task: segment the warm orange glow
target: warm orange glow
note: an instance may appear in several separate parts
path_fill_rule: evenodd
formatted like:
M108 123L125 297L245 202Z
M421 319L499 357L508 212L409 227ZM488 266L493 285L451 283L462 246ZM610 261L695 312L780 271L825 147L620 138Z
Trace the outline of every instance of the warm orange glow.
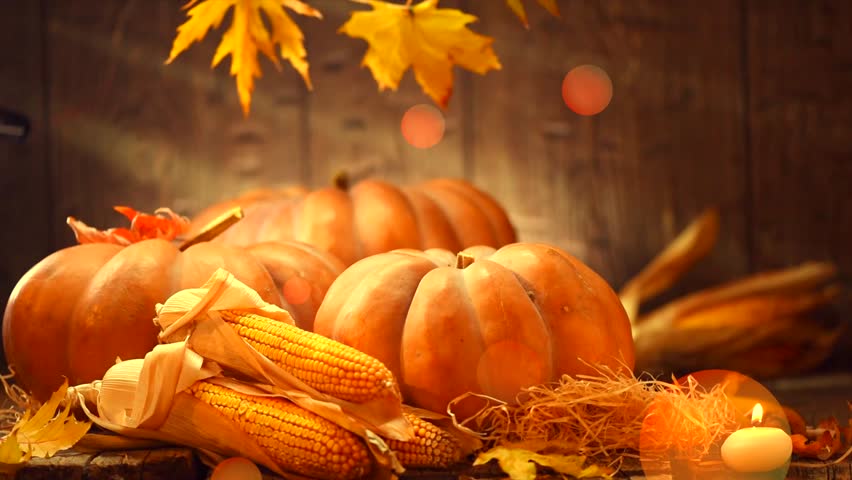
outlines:
M210 476L210 480L262 480L262 475L258 467L252 461L242 457L233 457L223 461L217 465Z
M414 147L423 149L432 147L441 141L445 130L445 120L440 110L430 105L424 104L420 104L409 108L403 116L401 123L401 132L406 141Z
M562 94L565 104L577 114L587 116L595 115L606 109L612 98L613 90L612 80L604 70L594 65L581 65L571 70L565 77L562 84Z
M288 279L282 287L282 292L286 301L291 305L299 305L303 304L309 300L311 293L311 286L309 282L301 277L295 276Z
M752 425L756 426L762 423L764 412L762 405L760 403L756 403L754 407L753 407L751 419Z

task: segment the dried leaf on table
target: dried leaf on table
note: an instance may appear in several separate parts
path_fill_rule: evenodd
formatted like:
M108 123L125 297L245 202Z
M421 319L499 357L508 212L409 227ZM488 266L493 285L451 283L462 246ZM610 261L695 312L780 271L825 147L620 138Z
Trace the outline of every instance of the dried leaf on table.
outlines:
M61 405L66 396L68 386L66 381L52 395L49 400L39 407L34 414L31 410L27 410L0 444L0 472L12 466L26 462L33 457L48 458L60 451L70 448L87 433L92 423L78 420L71 414L71 406L69 402L60 410Z
M529 24L524 4L524 0L505 0L508 6L521 21L525 28L529 29ZM536 0L540 5L552 15L556 17L560 17L558 5L556 0Z
M576 478L611 478L609 469L595 465L585 466L586 457L581 455L541 454L527 449L498 446L478 455L473 465L483 465L493 459L497 460L500 467L512 480L536 480L536 465L552 468L556 472Z
M110 228L106 230L100 230L87 225L71 216L68 217L66 222L73 231L79 244L90 243L111 243L126 246L147 239L159 238L166 240L173 240L188 231L190 223L189 219L179 215L167 208L158 208L153 215L137 211L131 207L121 206L112 207L131 221L130 228Z
M369 45L361 64L370 69L380 89L396 90L404 73L411 67L418 83L426 94L442 107L447 107L453 88L453 65L481 74L502 68L491 46L493 38L475 33L467 28L467 24L476 21L476 17L456 9L437 9L438 0L425 0L413 6L374 0L352 0L372 6L373 10L353 12L349 20L340 28L340 32L354 38L364 39Z
M322 18L321 12L298 0L192 0L183 7L187 12L189 19L179 27L166 63L170 63L193 43L203 40L209 30L218 28L228 11L233 8L232 24L222 37L211 66L216 67L226 56L231 55L231 75L236 77L237 89L244 115L249 114L255 78L261 77L262 73L258 58L258 52L262 53L280 70L279 56L288 61L302 77L308 88L312 88L303 33L286 12L286 7L301 15Z

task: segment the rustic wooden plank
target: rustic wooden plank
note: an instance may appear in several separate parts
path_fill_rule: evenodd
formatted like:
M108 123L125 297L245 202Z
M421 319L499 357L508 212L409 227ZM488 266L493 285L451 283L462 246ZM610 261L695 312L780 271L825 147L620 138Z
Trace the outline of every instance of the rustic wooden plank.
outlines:
M145 459L142 475L142 480L157 480L169 478L178 478L187 479L198 478L201 470L200 462L191 450L183 448L163 448L152 450Z
M313 186L326 186L337 171L345 169L356 175L369 174L395 182L412 182L428 178L443 176L464 176L462 106L464 97L463 82L456 81L454 95L445 114L446 130L443 140L432 148L420 150L409 145L400 133L400 120L409 107L422 103L431 104L431 100L422 92L409 71L396 92L387 91L380 93L368 69L361 67L361 60L367 48L366 42L335 33L354 10L362 10L367 6L335 0L318 0L311 3L323 12L324 20L300 22L305 32L314 90L308 98L309 154ZM447 8L458 2L448 1Z
M143 469L150 451L144 450L132 450L128 451L115 451L100 453L91 460L86 467L85 472L85 476L86 480L106 480L114 478L121 478L125 480L141 480Z
M4 476L0 473L0 479L5 480L83 480L85 477L85 469L88 464L96 455L96 453L79 453L71 451L69 452L61 452L55 456L48 459L38 458L34 458L20 469L13 475Z
M151 480L188 479L197 478L200 471L200 465L192 450L185 448L159 448L121 451L91 452L64 451L50 458L34 458L13 474L0 474L0 480L40 480L44 479L59 480L110 480L114 479L135 480Z
M679 291L738 275L746 270L745 231L742 209L744 158L741 82L739 1L715 2L703 15L695 15L688 2L668 0L651 2L574 2L564 5L563 20L551 18L539 8L530 4L531 30L527 33L507 10L479 4L470 6L482 19L483 29L497 38L496 47L504 65L504 71L473 79L474 113L473 179L496 186L525 239L554 242L583 259L617 287L638 270L706 206L720 205L723 216L722 236L713 256L688 274ZM561 81L570 68L585 63L597 64L609 72L614 84L614 97L606 111L595 117L580 117L566 108L561 98Z
M99 227L122 223L122 218L110 210L112 205L127 204L149 211L164 205L190 215L210 202L260 184L304 181L301 159L301 123L304 89L297 74L290 69L277 74L271 64L263 64L266 75L257 85L251 118L245 119L239 107L234 80L228 74L229 58L213 71L209 65L223 30L212 31L205 42L195 45L170 65L164 65L177 26L185 20L185 13L173 1L105 1L94 10L84 5L58 1L47 2L48 66L53 75L48 89L51 102L51 152L56 209L52 223L61 226L66 216L73 215ZM59 243L70 244L74 238L63 226Z
M0 18L0 89L0 109L20 113L29 118L31 129L29 136L20 142L0 137L0 225L4 226L0 243L3 254L0 258L0 312L4 311L6 303L14 286L27 270L52 250L52 229L49 223L52 196L49 188L47 154L45 106L46 99L44 95L45 73L41 52L43 48L42 7L40 2L28 0L15 0L3 6L5 12ZM5 370L5 356L0 362Z
M812 259L830 260L837 263L843 276L852 275L852 258L847 251L852 234L852 194L849 187L852 180L852 97L852 51L849 47L852 43L852 3L832 1L798 2L794 0L753 0L747 2L749 34L748 42L749 116L753 170L751 186L753 253L755 268L772 268L795 264ZM852 329L850 329L829 365L840 370L852 370ZM852 298L845 295L841 310L846 319L852 311Z

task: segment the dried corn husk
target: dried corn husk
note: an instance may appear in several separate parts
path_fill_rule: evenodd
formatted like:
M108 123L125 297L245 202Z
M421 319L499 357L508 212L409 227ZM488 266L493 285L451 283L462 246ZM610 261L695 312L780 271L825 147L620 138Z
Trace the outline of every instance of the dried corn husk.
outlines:
M247 394L263 396L281 396L271 386L245 382L222 376L222 369L213 362L208 361L192 350L185 341L159 345L144 358L120 362L107 371L102 380L69 388L68 399L77 404L94 423L103 428L127 437L160 441L187 446L198 450L209 463L214 464L228 457L241 456L249 459L288 479L299 479L303 477L285 471L246 433L233 422L210 406L185 391L188 387L201 380L212 382ZM380 438L373 434L363 436L375 460L375 466L370 478L391 478L393 470L402 470Z
M223 310L238 310L261 315L291 324L295 322L287 311L263 301L256 292L242 283L226 270L218 269L202 287L180 291L156 307L157 315L155 322L162 329L160 340L167 343L185 341L190 348L202 357L219 365L230 373L237 373L256 382L269 385L270 389L299 405L362 435L368 430L394 440L409 440L413 433L410 425L402 414L401 399L386 397L362 404L351 403L319 392L304 383L247 344L232 328L225 324L217 312Z
M708 208L671 242L666 248L635 276L626 283L619 292L619 296L631 321L635 321L638 315L641 304L671 287L687 270L711 251L717 239L719 227L719 214L717 208Z
M832 262L808 262L789 268L761 272L686 295L643 315L639 314L640 303L668 288L685 269L709 250L716 235L716 218L706 212L621 290L620 296L632 318L638 370L657 372L673 370L683 372L709 368L725 368L761 377L766 377L803 372L815 367L827 358L846 325L824 315L826 308L842 293L839 284L835 283L837 268Z

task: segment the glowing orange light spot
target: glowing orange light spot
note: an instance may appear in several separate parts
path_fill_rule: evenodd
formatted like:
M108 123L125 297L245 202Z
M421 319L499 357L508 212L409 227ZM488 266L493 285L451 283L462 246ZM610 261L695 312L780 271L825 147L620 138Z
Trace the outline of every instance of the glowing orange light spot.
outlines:
M571 110L580 115L588 116L595 115L603 111L610 103L613 93L613 87L611 79L605 71L595 65L581 65L571 70L565 77L562 84L562 94L564 102Z
M233 457L223 461L217 465L210 476L210 480L262 480L262 475L258 467L252 461L242 457Z
M406 141L414 147L423 149L432 147L440 142L444 134L445 128L445 121L443 115L440 110L430 105L424 104L420 104L412 107L407 110L403 116L401 122L401 132Z
M301 277L293 276L286 281L282 288L282 292L286 301L291 305L299 305L308 301L311 295L311 287L310 283Z

